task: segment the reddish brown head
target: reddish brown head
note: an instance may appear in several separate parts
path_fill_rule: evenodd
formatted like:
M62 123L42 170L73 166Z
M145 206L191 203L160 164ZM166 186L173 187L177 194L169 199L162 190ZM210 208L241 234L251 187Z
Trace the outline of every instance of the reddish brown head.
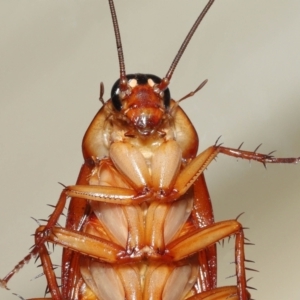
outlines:
M114 108L122 113L133 126L143 135L149 135L158 128L162 121L164 116L170 105L170 92L168 88L162 92L156 86L161 83L161 79L156 76L148 74L132 74L126 76L127 82L127 89L125 94L120 89L120 80L117 80L112 89L111 93L111 97Z

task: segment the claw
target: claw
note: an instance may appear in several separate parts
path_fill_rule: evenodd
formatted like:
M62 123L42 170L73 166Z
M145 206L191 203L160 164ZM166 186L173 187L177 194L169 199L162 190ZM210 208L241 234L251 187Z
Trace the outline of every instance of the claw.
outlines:
M1 288L5 288L6 290L10 290L7 286L7 282L4 280L0 280L0 286Z

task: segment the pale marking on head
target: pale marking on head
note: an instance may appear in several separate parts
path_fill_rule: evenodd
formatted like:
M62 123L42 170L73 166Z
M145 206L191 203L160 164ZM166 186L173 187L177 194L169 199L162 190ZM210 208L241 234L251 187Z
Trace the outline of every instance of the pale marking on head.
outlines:
M155 83L150 77L148 80L148 85L152 87L156 84Z
M132 88L136 87L138 84L137 80L135 79L130 79L128 83L128 85Z

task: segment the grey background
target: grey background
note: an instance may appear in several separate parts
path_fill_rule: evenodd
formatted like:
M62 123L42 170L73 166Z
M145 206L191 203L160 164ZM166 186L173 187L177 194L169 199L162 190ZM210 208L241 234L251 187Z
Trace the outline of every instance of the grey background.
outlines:
M75 182L81 163L81 140L88 125L101 105L98 101L99 82L104 81L106 89L105 99L109 98L110 88L118 76L117 56L107 1L63 1L11 0L0 2L1 53L0 70L0 154L1 197L0 224L1 228L0 251L0 276L4 276L27 253L34 240L28 235L34 232L36 225L29 217L46 218L51 211L47 203L55 204L61 191L60 181L67 185ZM243 149L253 150L262 142L261 152L276 150L277 157L300 156L300 58L300 4L299 0L222 0L215 3L189 46L174 75L170 88L173 99L179 99L193 89L204 79L210 79L205 88L194 97L181 103L200 135L200 151L214 143L218 136L226 146L237 147L244 141ZM206 175L215 210L216 220L230 219L245 211L240 221L249 228L246 234L256 246L246 247L247 258L254 260L259 273L248 272L248 277L255 277L249 284L258 289L252 293L254 299L299 299L300 260L299 256L300 166L281 165L264 167L258 164L221 156L209 166ZM116 1L128 73L141 72L156 74L161 77L165 74L183 39L206 1L130 1ZM39 273L32 261L9 284L11 290L25 297L42 297L45 287L44 278L29 281ZM233 260L233 247L231 243L220 252L220 285L234 284L234 280L224 279L234 272L229 262ZM10 292L0 290L0 299L18 299ZM55 252L59 256L58 246Z

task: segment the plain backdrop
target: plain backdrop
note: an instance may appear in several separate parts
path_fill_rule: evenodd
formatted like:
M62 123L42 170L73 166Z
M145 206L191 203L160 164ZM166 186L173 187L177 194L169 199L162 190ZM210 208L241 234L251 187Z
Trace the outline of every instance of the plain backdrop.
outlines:
M87 127L99 108L99 82L103 81L106 88L105 99L109 98L110 88L118 77L118 63L112 26L107 0L1 0L0 5L0 102L0 224L1 228L0 249L0 277L4 276L28 251L33 242L32 234L37 225L30 217L45 218L52 212L45 204L55 204L62 188L58 183L74 184L82 163L81 140ZM170 87L173 98L177 100L198 86L206 77L210 81L197 95L183 102L182 106L199 133L201 150L214 143L220 135L225 146L237 147L244 141L243 149L253 150L262 142L260 151L266 153L275 150L278 157L300 157L300 0L220 0L215 3L194 37L175 72ZM268 165L267 170L260 164L221 156L207 168L206 176L214 207L216 220L232 219L241 213L246 212L239 220L249 229L245 235L256 245L246 247L247 258L256 262L248 267L259 269L259 273L248 272L248 277L254 277L249 284L258 290L252 292L252 297L259 300L299 300L300 251L300 165ZM116 4L128 73L143 72L164 76L190 27L206 3L202 0L123 1L117 0ZM10 293L15 292L25 298L43 297L45 286L44 278L32 279L42 272L32 261L12 279L9 285L11 291L0 290L0 299L18 299ZM225 278L235 273L230 263L233 259L233 245L226 242L224 249L220 249L219 262L220 268L219 285L234 284L235 280ZM58 246L55 251L59 265Z

